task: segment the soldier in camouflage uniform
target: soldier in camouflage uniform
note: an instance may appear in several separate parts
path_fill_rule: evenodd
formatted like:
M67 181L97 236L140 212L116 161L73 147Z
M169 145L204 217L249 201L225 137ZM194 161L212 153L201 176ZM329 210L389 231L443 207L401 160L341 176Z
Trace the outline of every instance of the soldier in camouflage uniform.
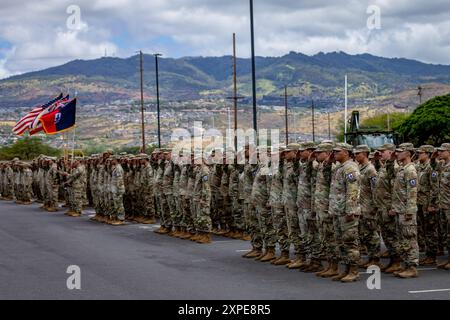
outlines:
M230 184L230 176L231 172L230 167L226 162L226 156L224 155L223 159L224 163L220 165L224 168L223 169L220 186L220 191L222 199L222 206L223 210L220 218L220 222L221 228L218 233L219 235L222 234L227 237L232 238L236 236L233 225L232 208L232 201L229 193L230 189L229 182Z
M153 169L150 163L150 158L145 154L141 154L141 170L140 174L141 182L141 190L143 202L143 214L144 216L141 222L145 224L152 224L156 222L155 215L154 195L153 191L154 191L153 179L154 175Z
M125 192L124 179L124 173L122 168L118 160L118 158L113 156L110 161L111 169L111 174L110 185L112 205L110 214L111 218L110 224L115 226L124 224L125 216L125 211L123 205L123 196Z
M86 173L85 168L80 162L80 158L75 158L73 161L71 174L65 173L67 180L64 184L69 188L69 195L70 199L69 202L70 206L68 211L64 214L74 217L78 217L82 214L83 204L83 193L85 193L86 183Z
M188 160L183 160L180 164L181 168L178 186L179 186L179 197L181 217L180 230L180 234L178 237L182 239L189 239L194 236L195 232L193 229L193 224L191 212L190 193L193 187L193 178L192 181L190 191L189 190L189 178L191 174L192 167L190 163L188 163L190 159L186 159Z
M46 202L47 204L46 210L49 212L56 212L58 208L58 203L59 181L59 175L58 168L56 162L56 158L48 158L48 164L49 168L45 176L46 182L45 180L47 200Z
M7 200L13 200L12 184L13 182L13 172L10 161L9 162L5 164L4 177L4 190L3 197Z
M245 223L243 217L243 200L239 191L240 186L239 181L240 174L243 170L243 166L236 163L237 162L236 158L233 158L233 163L228 165L229 167L229 189L228 193L231 200L231 209L232 221L231 232L230 237L237 239L243 239L244 235Z
M32 204L32 190L33 174L31 169L31 165L27 163L23 163L22 166L21 184L23 189L22 192L22 204L27 205Z
M293 245L296 258L291 263L286 266L291 269L296 269L301 267L306 261L306 257L302 255L301 247L300 232L297 210L297 197L298 175L298 171L299 167L297 159L297 153L300 147L300 145L296 143L292 143L288 145L284 151L284 157L285 161L283 171L283 188L282 197L285 210L289 239L289 243Z
M289 234L287 226L286 217L282 195L283 191L283 184L284 148L280 147L279 154L278 170L272 170L273 174L272 176L270 189L269 204L272 210L273 224L277 242L281 253L280 257L270 262L275 265L285 265L291 262L289 255L290 242L289 241Z
M441 263L438 267L446 270L450 270L450 143L444 143L438 149L438 156L442 163L438 166L437 170L438 174L438 197L437 202L439 208L433 208L430 210L437 212L438 209L443 221L442 221L444 229L444 236L446 241L446 245L448 253L448 260L442 264Z
M160 220L161 227L154 232L161 234L166 234L171 231L171 227L169 219L170 210L168 206L166 197L164 196L163 183L166 162L164 153L159 149L155 156L157 159L158 165L155 177L155 193Z
M270 164L270 149L264 148L258 148L259 164L254 180L252 189L251 198L252 203L255 207L259 226L255 232L261 233L256 237L262 239L263 245L265 251L254 260L258 260L262 262L268 262L275 259L276 233L273 224L273 219L269 201L270 199L270 191L272 175Z
M360 258L358 229L359 219L361 213L359 201L360 189L360 174L358 166L351 158L353 147L345 143L339 143L333 148L334 158L338 163L333 173L330 188L329 213L333 216L335 229L335 235L338 248L339 257L346 267L345 271L333 277L333 280L344 282L352 282L359 279L358 262Z
M244 170L242 174L240 183L242 184L242 195L244 203L244 217L246 225L246 231L251 238L252 250L244 254L243 257L248 258L257 258L262 256L262 240L261 233L259 230L259 224L254 205L251 200L251 195L255 176L258 168L257 164L253 164L256 153L250 151L251 147L246 144L245 153L246 164L244 166Z
M299 166L299 177L297 189L297 202L301 244L301 255L306 256L308 262L301 266L299 270L306 272L314 272L318 273L323 271L320 259L320 243L314 235L318 233L317 219L312 209L313 199L313 189L314 183L313 179L315 162L313 156L316 145L312 142L304 142L300 144L299 153L299 157L300 161Z
M362 260L360 263L360 267L366 268L372 265L380 266L380 257L379 255L381 242L379 220L378 211L374 201L374 195L377 176L377 172L373 164L369 161L368 157L371 149L366 145L358 145L354 151L355 159L359 165L361 178L360 183L360 197L361 217L359 227L360 245L367 248L368 256L368 261L364 263Z
M396 216L398 237L395 245L397 250L405 265L404 269L399 262L390 269L397 276L403 278L410 278L418 276L417 268L419 261L419 249L417 239L417 172L414 163L410 162L414 151L414 146L410 143L403 143L396 150L395 156L400 165L394 177L392 207L389 213Z
M161 213L165 216L164 220L165 222L164 226L170 231L168 235L172 236L175 230L173 230L174 218L176 214L176 209L174 197L173 192L174 164L171 160L171 152L168 148L164 150L165 165L162 180L162 196L164 199L165 207L166 209Z
M211 189L212 203L214 204L211 208L212 232L218 235L219 231L219 225L222 230L220 222L221 218L224 213L223 202L224 200L220 191L221 181L223 170L223 163L214 163L210 165L211 169L210 183ZM216 150L213 150L212 158L216 156ZM223 234L227 231L221 230L220 234Z
M322 272L316 273L319 277L330 278L338 275L338 260L335 237L334 215L329 210L330 193L331 177L332 179L333 145L330 143L322 143L317 146L313 157L317 160L317 164L313 165L312 189L313 194L312 199L312 217L317 218L317 231L313 228L309 228L309 236L312 240L312 248L320 248L317 250L311 250L311 254L316 260L322 255L326 257L328 261L328 267Z
M438 173L432 168L431 161L431 156L435 151L433 146L429 145L423 145L417 149L418 161L416 168L418 177L417 200L417 215L418 237L419 248L423 246L426 250L426 257L418 262L421 265L435 265L438 247L438 222L436 212L433 210L429 211L433 204L431 200L438 191Z
M210 215L210 211L212 195L210 183L210 177L211 171L206 159L197 158L196 161L197 168L195 177L193 198L194 206L194 224L198 234L190 239L199 243L211 243L211 234L212 224Z
M387 143L378 148L374 155L376 165L374 167L379 167L375 184L374 195L374 201L375 205L378 210L379 221L383 241L387 249L386 253L384 255L390 259L388 264L380 269L384 272L390 272L390 268L399 261L399 254L396 250L395 243L397 242L396 219L395 215L391 215L389 214L392 204L392 193L394 172L396 164L392 157L395 150L395 145Z
M172 236L177 237L184 235L182 232L182 217L181 206L179 185L181 172L181 167L179 161L173 162L173 172L174 170L173 179L173 185L172 183L174 209L171 218L173 222L174 230Z

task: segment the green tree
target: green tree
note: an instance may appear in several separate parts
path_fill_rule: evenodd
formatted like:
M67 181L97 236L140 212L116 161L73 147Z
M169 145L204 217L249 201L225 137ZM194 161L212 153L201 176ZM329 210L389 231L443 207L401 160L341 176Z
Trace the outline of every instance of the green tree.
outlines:
M429 144L437 146L444 142L450 141L450 95L447 95L434 98L417 107L415 111L407 118L398 125L395 129L402 135L404 140L411 142L418 146L418 145Z
M22 160L31 160L37 157L42 154L49 156L61 156L61 151L57 149L51 147L45 144L38 138L33 138L27 137L17 141L13 145L9 146L2 147L0 150L0 159L6 160L10 160L16 157L20 158Z

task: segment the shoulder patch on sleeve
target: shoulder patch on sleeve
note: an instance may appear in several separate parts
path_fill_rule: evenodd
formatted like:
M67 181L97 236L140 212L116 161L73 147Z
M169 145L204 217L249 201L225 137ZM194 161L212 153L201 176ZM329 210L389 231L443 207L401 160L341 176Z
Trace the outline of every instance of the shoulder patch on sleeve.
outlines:
M437 178L438 174L436 171L434 171L431 173L431 177L434 179Z
M356 181L356 177L355 173L351 172L353 173L348 173L347 176L346 175L348 181L350 182L354 182Z
M203 176L203 181L208 181L209 177L208 179L208 175L204 175L206 176Z
M376 183L377 179L377 177L375 176L371 178L371 182L374 183Z
M412 179L408 181L410 182L409 183L411 187L416 187L417 183L416 179Z

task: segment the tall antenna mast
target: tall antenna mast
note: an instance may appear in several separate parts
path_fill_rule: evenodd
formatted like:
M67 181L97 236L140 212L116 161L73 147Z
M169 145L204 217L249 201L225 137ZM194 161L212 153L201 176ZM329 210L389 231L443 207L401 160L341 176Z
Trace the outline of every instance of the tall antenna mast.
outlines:
M346 138L347 130L347 120L348 114L347 116L348 108L348 82L347 75L345 75L345 102L344 119L344 141L346 144L347 140L347 136Z

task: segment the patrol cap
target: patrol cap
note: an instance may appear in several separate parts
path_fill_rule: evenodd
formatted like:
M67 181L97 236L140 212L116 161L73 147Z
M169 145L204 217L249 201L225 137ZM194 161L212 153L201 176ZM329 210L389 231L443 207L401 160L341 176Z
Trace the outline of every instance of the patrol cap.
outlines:
M377 148L377 151L384 151L388 150L391 151L395 151L395 145L390 143L385 143L387 144L384 144Z
M351 152L353 152L353 146L349 145L351 144L343 143L338 143L334 146L333 151L340 151L345 150Z
M328 143L322 143L318 145L314 151L317 152L331 152L333 149L333 145Z
M291 143L287 145L284 151L286 152L293 151L298 151L300 148L300 144L296 143Z
M439 151L450 151L450 143L444 143L438 148L436 149Z
M304 151L310 149L315 149L316 147L315 143L311 141L308 141L300 143L299 151Z
M112 155L113 153L114 152L110 149L106 150L103 154L108 154Z
M410 151L415 151L414 145L411 143L404 143L402 144L401 144L397 147L395 151L397 152Z
M159 148L155 148L152 152L152 154L156 154L161 152Z
M119 153L120 156L124 156L127 155L127 152L123 152Z
M12 162L13 160L13 162L17 161L21 161L20 160L18 157L14 157L16 158L13 158Z
M373 159L375 155L375 153L374 152L370 152L368 157L369 159Z
M358 146L354 148L353 153L361 153L365 152L370 153L370 148L366 145L358 145Z
M416 151L418 152L433 153L435 150L434 146L428 145L423 145L418 148L417 149Z

